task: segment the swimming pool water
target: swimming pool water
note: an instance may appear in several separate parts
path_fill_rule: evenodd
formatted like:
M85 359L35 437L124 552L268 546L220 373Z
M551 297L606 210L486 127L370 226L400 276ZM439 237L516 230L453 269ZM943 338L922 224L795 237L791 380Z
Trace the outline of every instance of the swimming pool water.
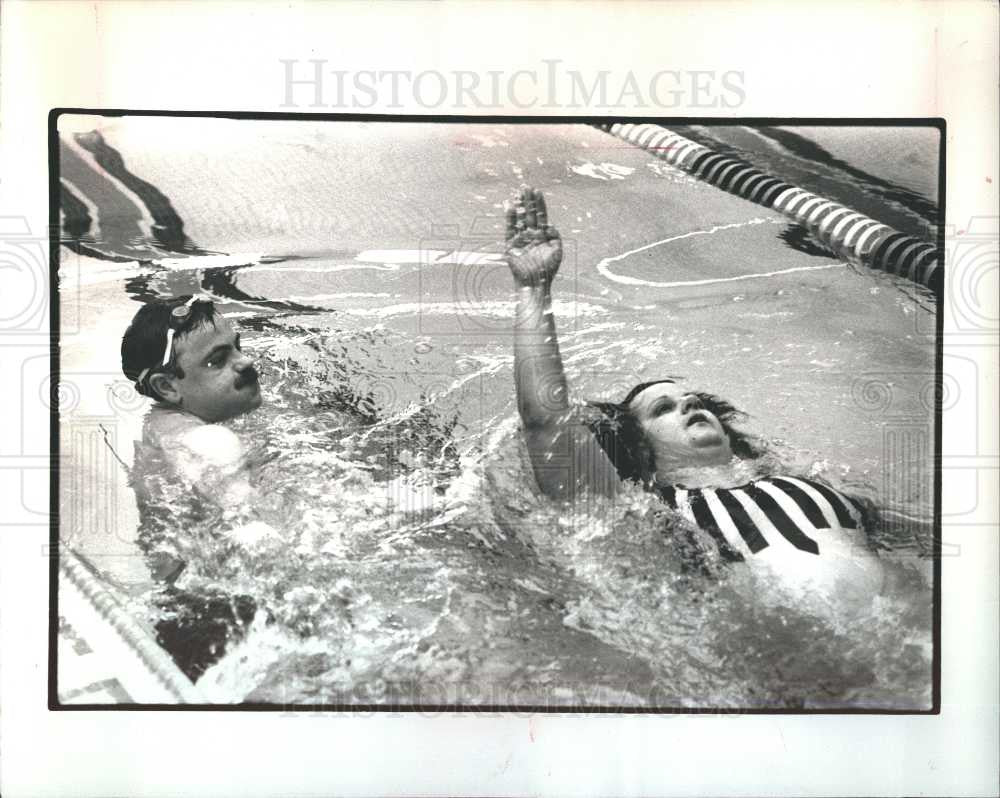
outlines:
M244 639L198 682L218 700L343 703L617 704L643 706L923 706L929 698L930 594L920 553L929 549L926 527L916 525L881 542L903 560L890 570L889 588L861 622L757 580L746 566L725 566L682 542L687 531L654 500L638 491L613 511L555 505L535 495L512 403L511 354L495 344L461 358L388 328L304 329L288 319L267 324L249 345L261 364L265 408L232 424L251 445L260 498L241 518L211 519L201 532L178 526L178 535L200 540L180 585L185 589L252 597L261 612ZM630 351L641 376L663 356L655 325L628 322L564 335L564 349L572 382L599 395L608 357ZM865 459L817 457L812 451L773 440L783 464L880 499L872 477L849 478ZM279 533L237 545L218 531L263 519ZM706 360L724 346L692 343L686 349ZM818 398L799 388L799 402Z
M174 527L190 558L177 587L194 594L247 598L255 610L224 655L197 682L213 701L344 704L402 703L562 706L927 708L930 700L931 638L930 540L934 313L927 297L890 277L860 272L826 255L787 245L785 221L670 172L635 150L555 158L559 143L551 130L529 145L526 131L498 128L485 149L472 149L470 136L439 130L472 166L456 180L470 198L458 234L429 226L403 199L384 239L369 232L336 250L273 251L245 266L141 267L123 284L122 299L212 290L260 363L265 405L231 424L248 446L257 499L237 514ZM553 214L570 246L554 291L563 357L576 399L616 399L635 383L669 374L734 401L785 472L813 475L870 499L886 511L886 527L876 535L888 575L885 591L861 618L844 616L820 598L789 594L740 565L725 567L652 497L635 490L614 507L561 506L537 496L520 437L513 391L510 279L494 255L498 205L516 171L533 180L528 153L544 163ZM611 138L586 128L565 134L593 149ZM417 244L397 231L410 226L425 232ZM399 193L412 192L420 171L400 183ZM396 149L431 146L404 136ZM777 269L778 277L745 277ZM446 169L434 162L432 182ZM184 512L182 498L166 512Z

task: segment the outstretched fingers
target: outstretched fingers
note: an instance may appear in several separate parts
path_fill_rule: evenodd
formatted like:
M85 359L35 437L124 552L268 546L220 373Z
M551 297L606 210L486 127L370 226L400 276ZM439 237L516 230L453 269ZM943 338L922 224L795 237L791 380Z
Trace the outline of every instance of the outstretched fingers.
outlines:
M507 201L504 203L505 219L505 241L508 243L512 242L517 233L517 215L515 207L511 202Z
M535 203L529 187L521 191L521 197L518 204L524 211L523 219L524 223L522 230L532 230L535 226Z
M513 201L504 202L505 222L505 241L509 247L522 246L531 241L551 241L561 244L558 233L555 228L548 225L548 217L546 204L542 191L524 186Z
M540 229L545 231L548 226L547 209L544 197L542 191L534 189L533 204L535 212L536 226Z
M526 223L527 214L526 209L523 203L520 200L515 207L516 215L516 222L515 227L518 233L523 233L527 227L527 221Z
M552 247L554 252L558 253L561 258L562 244L561 237L557 229L553 226L547 226L545 229L545 236L549 243Z

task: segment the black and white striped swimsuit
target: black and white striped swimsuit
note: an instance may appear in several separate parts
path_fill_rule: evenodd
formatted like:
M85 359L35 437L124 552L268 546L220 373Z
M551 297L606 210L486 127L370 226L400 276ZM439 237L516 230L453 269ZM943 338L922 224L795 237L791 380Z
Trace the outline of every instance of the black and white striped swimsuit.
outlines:
M822 530L839 528L857 530L862 522L861 510L844 495L815 481L799 478L774 476L760 479L735 488L712 488L688 489L678 486L657 486L657 490L668 505L711 535L716 542L722 557L730 561L742 561L772 545L786 546L790 544L802 552L817 555L821 553Z

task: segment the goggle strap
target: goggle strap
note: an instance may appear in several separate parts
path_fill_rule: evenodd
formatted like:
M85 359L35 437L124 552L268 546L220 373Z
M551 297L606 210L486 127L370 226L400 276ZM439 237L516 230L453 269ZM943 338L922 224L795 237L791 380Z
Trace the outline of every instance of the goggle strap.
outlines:
M171 358L173 341L175 331L173 327L172 327L167 330L167 340L164 355L161 366L167 366Z
M172 320L181 320L181 322L187 317L193 304L197 301L204 299L203 295L197 294L193 294L183 305L175 307L171 312ZM161 365L165 367L169 363L172 352L173 340L175 333L175 329L172 322L168 328L166 344L164 356Z
M166 342L164 354L161 364L162 367L166 367L169 363L172 355L173 341L175 334L175 329L173 325L173 320L183 320L189 314L190 309L194 302L201 300L208 300L208 298L200 294L195 294L187 301L182 305L176 307L171 311L172 321L166 333ZM136 385L140 385L152 369L150 368L145 368L139 374L135 381Z

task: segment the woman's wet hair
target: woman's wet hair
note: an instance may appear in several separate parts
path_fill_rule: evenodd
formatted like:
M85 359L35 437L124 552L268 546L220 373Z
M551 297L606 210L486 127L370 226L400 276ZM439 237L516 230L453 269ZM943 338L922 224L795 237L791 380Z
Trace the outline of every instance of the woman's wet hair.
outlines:
M630 406L633 399L648 387L663 383L676 383L675 379L668 378L641 383L632 388L620 402L594 402L588 403L602 412L601 416L590 423L590 427L602 448L613 464L620 478L625 481L635 481L647 487L652 485L655 475L655 465L653 452L640 423ZM757 459L763 452L751 437L734 426L735 422L746 418L746 414L724 399L713 394L702 392L692 392L700 401L704 407L718 418L727 437L733 454L742 459Z
M215 323L216 313L215 304L208 300L197 300L192 303L186 316L181 321L172 315L175 308L182 306L191 299L190 295L163 300L159 299L144 305L139 309L123 336L121 347L122 370L125 376L134 383L138 393L162 402L162 398L150 384L149 378L156 373L171 373L182 379L185 374L177 362L176 348L172 351L170 360L166 366L161 366L167 343L167 332L173 323L175 340L200 326Z

